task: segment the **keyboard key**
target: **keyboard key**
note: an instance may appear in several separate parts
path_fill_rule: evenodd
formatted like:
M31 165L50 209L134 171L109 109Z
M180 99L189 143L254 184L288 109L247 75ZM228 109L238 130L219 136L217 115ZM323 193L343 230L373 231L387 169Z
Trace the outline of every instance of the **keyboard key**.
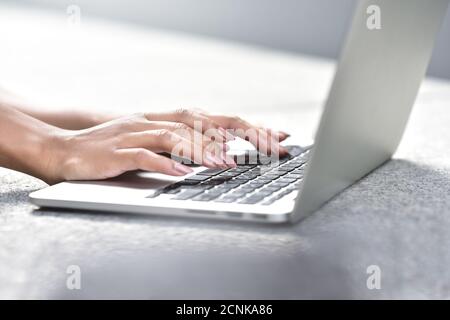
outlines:
M247 194L254 192L258 187L252 186L247 184L243 186L237 190L235 191L238 192L239 192Z
M227 171L225 172L220 174L216 177L235 177L241 174L240 172L233 172Z
M263 189L259 190L255 193L256 195L266 197L272 195L274 192L268 189Z
M243 184L247 182L248 181L244 180L233 179L231 180L226 181L222 184L225 185L231 185L238 186Z
M275 169L274 168L274 172L281 172L285 173L293 170L293 169L286 167L279 167Z
M289 164L287 165L283 165L282 168L285 169L289 171L291 171L297 168L298 166L299 165L291 164L293 165Z
M232 180L244 181L243 183L253 179L254 178L251 178L247 176L240 175L236 177Z
M177 189L173 189L163 190L162 193L167 194L176 194L180 192L181 190L181 188L175 188Z
M199 182L204 181L210 178L209 176L196 175L189 177L182 181L185 181L183 182L190 181L197 181Z
M291 183L297 181L297 179L296 178L282 177L278 180L277 181L277 182L284 183Z
M256 167L248 171L247 173L258 175L264 174L265 173L271 170L272 168L265 166L258 166L260 167Z
M200 184L204 185L207 185L216 186L226 182L225 178L223 179L210 179L205 181Z
M270 198L261 203L263 205L269 205L276 201L276 199L274 198Z
M236 202L236 201L241 198L240 197L224 196L226 197L219 198L214 200L215 202L230 203Z
M248 185L251 189L255 189L260 188L264 186L265 186L266 182L262 182L250 181L246 186Z
M205 191L214 187L213 185L209 185L198 184L194 185L184 185L179 187L179 189L183 190L184 189L196 189L203 190Z
M228 184L222 183L222 184L215 186L214 191L219 190L223 190L221 191L226 192L232 189L237 187L239 185L237 184Z
M206 170L205 170L198 173L196 174L199 175L210 176L214 176L219 174L227 170L228 169L211 168Z
M252 168L256 167L256 164L248 164L246 165L238 165L238 168L252 169Z
M280 182L276 181L269 185L270 186L274 186L278 187L283 188L289 185L289 183L284 182Z
M272 173L272 170L270 174L266 174L260 177L262 178L266 178L272 180L278 179L280 176L284 175L284 171L282 174L276 173Z
M260 176L262 177L258 177L258 178L252 181L256 182L263 183L268 183L274 180L264 176Z
M235 173L233 172L240 173L246 172L250 169L248 168L244 168L239 166L235 168L233 168L228 170L227 172L231 172Z
M257 174L245 173L240 175L236 178L241 179L245 179L250 180L254 179L259 176Z
M299 179L303 177L303 174L295 173L290 173L285 176L288 178L290 178Z
M237 197L241 197L241 198L246 196L249 193L253 191L253 189L249 191L244 189L237 189L239 190L234 190L230 193L228 194L231 196Z
M264 199L264 196L257 195L253 195L240 201L239 202L239 203L244 204L254 204L259 202Z
M201 193L203 193L203 191L198 189L189 189L185 190L173 198L175 200L186 200L191 198Z
M192 199L192 200L197 201L209 201L219 197L222 193L206 193L199 195Z
M268 185L270 186L266 186L263 190L267 190L273 193L278 191L282 188L278 186Z
M184 180L180 181L172 185L175 186L175 185L178 186L191 185L195 185L199 183L201 181L193 180Z
M288 152L291 157L295 157L300 155L301 154L306 150L298 146L287 146Z

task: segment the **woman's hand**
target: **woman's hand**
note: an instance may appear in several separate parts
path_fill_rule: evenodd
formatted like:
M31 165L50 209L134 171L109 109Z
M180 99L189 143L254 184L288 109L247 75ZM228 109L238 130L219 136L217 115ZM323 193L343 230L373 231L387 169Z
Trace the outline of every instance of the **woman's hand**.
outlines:
M204 113L185 109L167 113L150 113L133 115L116 119L91 128L74 131L63 130L55 131L46 150L44 158L47 165L41 175L46 181L51 183L64 180L80 180L103 179L113 177L125 172L139 169L149 171L154 171L176 176L180 176L192 172L190 168L173 160L157 154L163 152L189 159L199 164L212 168L217 167L224 168L236 166L235 162L226 153L227 149L226 142L233 139L235 135L250 141L263 152L269 154L283 154L287 151L278 143L286 138L287 134L254 126L239 118Z
M201 130L207 130L211 128L219 128L227 134L227 138L236 136L251 142L261 153L283 156L287 154L287 150L278 144L290 136L287 133L253 125L237 116L213 115L201 110L195 109L179 109L175 111L166 113L146 113L146 119L158 121L173 121L183 123L193 128L197 126Z
M220 115L210 115L204 112L183 109L172 112L138 114L114 119L88 128L72 130L62 128L34 117L29 113L20 112L21 107L11 102L0 100L0 166L16 170L33 175L49 183L53 183L65 180L89 180L111 178L125 172L138 169L159 172L176 176L180 176L192 172L190 168L169 158L159 155L165 153L177 156L211 168L228 168L236 165L232 158L227 155L228 147L225 143L237 136L250 141L263 153L274 155L283 155L288 152L278 143L287 138L287 134L255 126L239 118ZM97 119L108 119L105 115ZM65 124L67 119L62 116Z
M154 171L176 176L180 176L192 172L190 168L173 160L158 154L163 152L191 160L196 163L212 168L224 168L237 166L234 160L226 154L227 148L226 142L233 139L235 135L248 140L264 152L269 154L273 153L282 154L287 152L278 144L288 136L285 134L253 126L238 117L214 116L185 109L167 113L154 113L138 114L120 118L91 128L77 131L59 131L52 140L48 154L47 180L53 182L64 180L80 180L103 179L117 176L127 171L138 170Z

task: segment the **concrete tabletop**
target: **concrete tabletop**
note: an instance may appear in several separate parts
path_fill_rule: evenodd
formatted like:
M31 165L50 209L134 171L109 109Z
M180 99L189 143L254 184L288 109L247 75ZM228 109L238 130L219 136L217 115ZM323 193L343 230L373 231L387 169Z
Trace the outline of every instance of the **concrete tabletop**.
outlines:
M427 78L422 87L402 143L394 159L329 202L320 210L299 224L276 226L120 214L38 209L29 203L27 197L30 192L45 187L45 183L30 176L0 168L0 298L347 298L450 298L450 83ZM229 43L85 18L79 28L67 25L65 12L46 12L2 5L0 9L0 66L1 74L0 85L32 100L56 108L93 107L106 112L127 113L140 110L173 109L182 106L201 107L209 111L234 113L294 133L289 143L307 143L313 135L324 99L333 76L335 62ZM69 290L66 285L68 266L77 265L81 271L81 290ZM369 265L380 269L381 288L370 290L367 285Z

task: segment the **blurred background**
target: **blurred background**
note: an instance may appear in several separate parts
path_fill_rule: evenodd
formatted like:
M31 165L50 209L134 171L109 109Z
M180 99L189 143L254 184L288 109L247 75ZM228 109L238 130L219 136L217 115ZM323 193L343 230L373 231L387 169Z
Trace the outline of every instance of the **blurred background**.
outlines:
M293 227L268 228L173 219L70 213L51 210L35 210L28 202L28 193L44 186L42 182L21 175L2 173L0 215L8 223L0 225L0 298L79 298L76 292L65 290L66 266L75 264L83 267L83 298L97 297L186 298L311 298L449 298L449 184L448 133L450 90L449 81L427 79L423 84L408 129L395 160L303 223ZM291 141L304 146L311 142L334 72L335 62L349 25L356 0L0 0L0 85L44 108L83 108L120 114L198 106L213 112L235 113L252 121L291 133ZM449 12L438 38L428 75L450 80L450 17ZM378 294L366 288L366 266L380 264L386 277ZM68 22L70 7L81 9L81 22L78 29Z
M271 48L283 51L313 55L328 58L337 58L340 47L350 22L353 8L357 0L244 0L102 0L16 0L12 1L0 0L2 2L60 10L64 10L70 5L80 6L84 16L100 17L119 20L147 26L212 37L237 42ZM450 79L450 15L447 11L447 16L436 46L428 74L432 76Z

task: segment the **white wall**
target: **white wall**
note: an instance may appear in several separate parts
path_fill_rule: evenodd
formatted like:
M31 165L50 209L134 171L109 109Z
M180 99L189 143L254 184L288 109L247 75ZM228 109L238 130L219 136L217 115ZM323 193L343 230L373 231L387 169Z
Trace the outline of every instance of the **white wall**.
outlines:
M70 4L80 5L83 15L99 15L105 17L116 18L136 23L157 27L212 36L285 50L336 58L339 52L340 46L350 22L353 8L356 0L126 0L17 0L13 3L31 4L63 9ZM428 74L435 76L450 78L450 9L443 28L438 40Z

